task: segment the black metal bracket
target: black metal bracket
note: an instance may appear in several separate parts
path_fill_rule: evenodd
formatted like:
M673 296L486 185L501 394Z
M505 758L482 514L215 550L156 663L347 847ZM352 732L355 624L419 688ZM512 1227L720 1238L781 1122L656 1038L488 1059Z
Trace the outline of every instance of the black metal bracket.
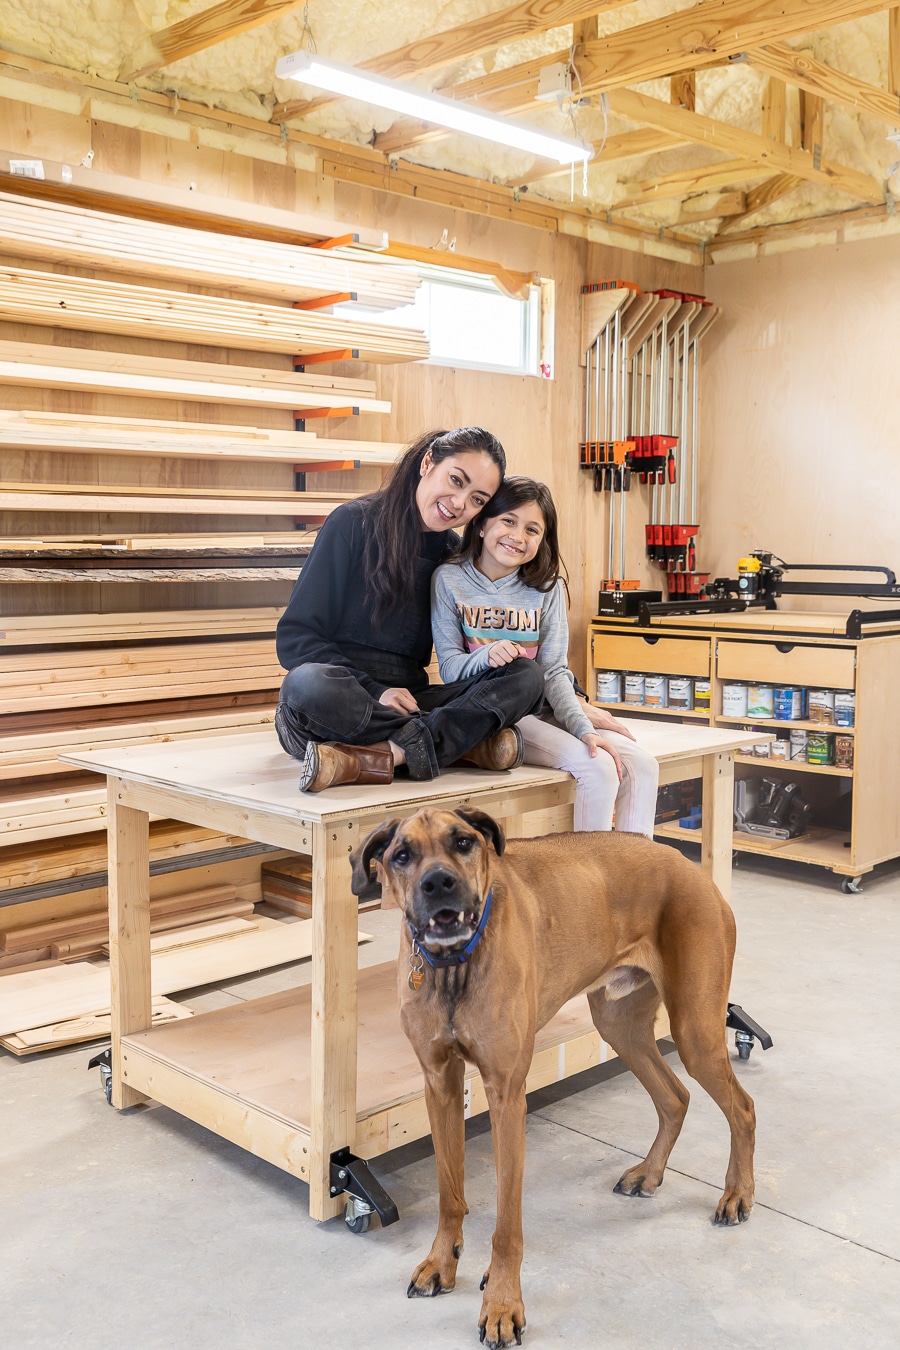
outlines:
M735 1030L736 1034L735 1038L740 1058L747 1059L754 1044L757 1039L764 1051L773 1046L772 1037L748 1014L738 1005L729 1003L727 1007L726 1027Z
M96 1054L91 1058L87 1066L89 1070L98 1067L111 1071L111 1046L108 1046Z
M344 1193L363 1201L376 1211L383 1228L399 1220L399 1215L396 1205L369 1168L366 1162L352 1154L348 1147L332 1152L330 1159L330 1192L333 1197Z

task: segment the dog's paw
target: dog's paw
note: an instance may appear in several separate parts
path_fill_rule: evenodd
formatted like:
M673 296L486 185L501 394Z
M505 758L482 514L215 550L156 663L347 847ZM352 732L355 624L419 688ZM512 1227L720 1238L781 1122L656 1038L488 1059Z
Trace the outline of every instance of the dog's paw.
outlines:
M494 1303L486 1298L479 1323L479 1340L489 1350L501 1350L505 1347L522 1346L522 1336L526 1323L523 1304L520 1300Z
M407 1290L407 1298L432 1297L452 1291L455 1286L456 1279L455 1263L452 1272L442 1270L439 1264L430 1256L418 1266L414 1272Z
M727 1189L720 1200L713 1218L713 1224L717 1226L735 1226L749 1219L753 1204L753 1196L736 1189Z
M632 1197L641 1197L650 1198L655 1194L662 1182L662 1178L656 1180L648 1176L644 1165L640 1165L627 1170L619 1180L613 1189L615 1193L621 1194Z

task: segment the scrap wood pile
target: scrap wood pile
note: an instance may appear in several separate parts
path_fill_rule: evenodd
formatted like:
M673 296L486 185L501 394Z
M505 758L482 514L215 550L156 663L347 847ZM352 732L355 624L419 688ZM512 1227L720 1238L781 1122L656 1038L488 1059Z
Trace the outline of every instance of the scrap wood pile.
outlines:
M102 891L92 890L91 908L63 916L12 924L0 933L0 1045L18 1056L107 1036L110 1030L109 927ZM257 913L251 887L221 884L150 899L150 928L152 1019L154 1023L191 1016L191 1010L165 996L308 958L311 953L311 925L286 916L276 919ZM168 821L156 835L157 847L176 828ZM92 865L91 849L84 849L83 866ZM60 869L58 864L45 869L50 878ZM84 880L97 880L97 873L86 873ZM212 835L198 829L193 834Z

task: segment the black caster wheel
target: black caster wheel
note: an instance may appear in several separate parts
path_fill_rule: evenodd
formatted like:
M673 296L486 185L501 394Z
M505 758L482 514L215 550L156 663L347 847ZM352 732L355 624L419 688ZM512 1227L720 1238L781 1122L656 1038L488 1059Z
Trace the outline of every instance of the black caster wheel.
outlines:
M738 1042L737 1047L738 1055L741 1060L749 1060L752 1048L752 1041L749 1042Z
M857 895L862 893L863 889L861 882L861 878L858 877L854 878L844 877L841 882L841 889L844 894L852 894Z
M344 1214L344 1221L349 1230L355 1234L364 1234L370 1228L372 1215L371 1211L365 1212L360 1212L357 1205L353 1201L349 1201L345 1207Z
M733 868L737 868L739 866L740 860L741 855L739 851L733 850L731 859Z
M103 1091L108 1104L112 1105L112 1079L111 1074L104 1076L103 1087Z

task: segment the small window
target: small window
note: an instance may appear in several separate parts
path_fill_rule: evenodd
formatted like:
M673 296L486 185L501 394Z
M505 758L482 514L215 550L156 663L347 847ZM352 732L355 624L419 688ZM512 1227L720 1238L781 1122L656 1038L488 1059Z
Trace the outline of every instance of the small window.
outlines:
M423 279L413 304L390 311L377 313L378 322L424 330L432 349L428 363L522 375L549 375L549 365L542 369L542 322L548 319L547 305L541 305L542 286L531 286L527 300L513 299L502 292L491 277L426 265L418 266ZM355 304L335 307L348 314L376 318L375 311L364 311Z

